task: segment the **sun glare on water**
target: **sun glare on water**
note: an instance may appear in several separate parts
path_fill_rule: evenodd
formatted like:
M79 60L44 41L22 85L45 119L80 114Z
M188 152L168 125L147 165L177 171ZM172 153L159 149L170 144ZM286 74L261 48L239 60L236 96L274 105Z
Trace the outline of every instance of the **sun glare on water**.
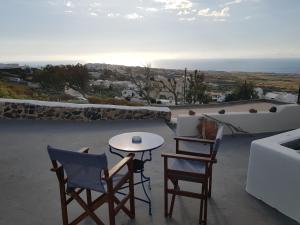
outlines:
M170 59L174 58L174 55L163 53L156 53L148 52L144 53L134 52L128 52L124 53L114 53L98 54L86 55L81 57L81 60L85 62L86 63L102 63L113 64L131 66L144 66L148 64L150 64L157 60L166 59Z

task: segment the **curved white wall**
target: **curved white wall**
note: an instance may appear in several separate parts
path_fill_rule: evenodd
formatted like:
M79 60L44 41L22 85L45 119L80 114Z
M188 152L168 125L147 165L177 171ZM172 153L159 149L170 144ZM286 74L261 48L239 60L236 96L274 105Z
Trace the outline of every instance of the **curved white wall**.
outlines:
M283 105L277 107L277 112L273 113L269 112L261 112L255 113L243 112L220 114L212 113L208 115L217 119L223 122L229 123L246 131L250 133L278 132L300 128L300 105L296 104L291 104L289 105ZM202 114L193 116L185 115L179 115L177 121L177 135L184 136L196 136L198 133L196 126L200 117L202 117ZM225 134L231 134L230 130L225 126Z
M300 129L296 130L290 131L266 138L253 141L251 146L248 169L246 191L250 194L263 201L288 216L294 219L300 223L300 179L299 175L300 167L300 155L298 151L280 145L300 138Z

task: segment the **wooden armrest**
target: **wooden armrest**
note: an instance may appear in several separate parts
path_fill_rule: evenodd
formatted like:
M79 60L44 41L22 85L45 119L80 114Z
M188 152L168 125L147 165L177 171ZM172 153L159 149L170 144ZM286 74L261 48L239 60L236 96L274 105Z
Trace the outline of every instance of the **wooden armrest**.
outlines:
M204 139L197 138L191 137L175 137L174 139L177 141L184 141L197 142L209 144L214 144L215 141L214 140Z
M80 153L88 153L89 149L89 147L84 147L79 150L77 151Z
M60 166L56 168L52 167L50 170L50 171L55 172L59 171L62 167L63 166Z
M134 154L132 153L130 153L109 170L109 174L108 179L112 179L113 176L117 173L126 165L131 161L133 160L134 156Z
M161 156L163 157L170 158L183 159L190 160L203 161L207 163L210 162L215 163L216 161L217 160L212 160L212 159L208 157L204 157L188 155L181 154L169 153L162 153Z

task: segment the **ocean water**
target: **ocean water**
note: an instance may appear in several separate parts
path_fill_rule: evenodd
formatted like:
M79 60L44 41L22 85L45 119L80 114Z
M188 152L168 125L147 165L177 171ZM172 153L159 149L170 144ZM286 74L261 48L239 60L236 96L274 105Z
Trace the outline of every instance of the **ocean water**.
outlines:
M186 68L191 69L207 70L220 71L232 71L255 72L280 73L285 73L300 74L300 58L286 59L288 58L282 59L276 58L278 59L215 59L183 60L179 59L173 60L162 60L153 62L152 67L164 68L177 69L182 69Z

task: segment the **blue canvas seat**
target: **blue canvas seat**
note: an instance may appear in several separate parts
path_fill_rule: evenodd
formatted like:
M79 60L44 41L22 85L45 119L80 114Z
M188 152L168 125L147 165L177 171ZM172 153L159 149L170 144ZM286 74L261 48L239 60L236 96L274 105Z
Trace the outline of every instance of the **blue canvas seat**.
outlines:
M108 168L107 158L105 154L88 154L88 149L86 148L78 152L59 149L48 146L47 148L53 167L51 170L55 172L59 181L60 192L62 211L63 225L77 224L89 215L97 224L105 224L95 215L94 211L104 203L107 202L109 207L109 215L110 225L115 225L115 216L121 208L130 218L134 218L135 214L134 201L133 176L133 153L123 159L110 170ZM70 223L69 220L67 210L67 205L75 199L85 211ZM119 200L114 194L124 185L128 185L128 193L123 200ZM93 201L92 199L91 190L102 194ZM87 197L86 203L79 194L85 190ZM127 170L125 174L120 174L121 169L125 168L127 166ZM125 203L130 202L130 209L125 208Z
M195 173L205 173L205 163L201 161L197 161L181 159L174 159L174 160L171 166L170 165L170 169L180 171Z

